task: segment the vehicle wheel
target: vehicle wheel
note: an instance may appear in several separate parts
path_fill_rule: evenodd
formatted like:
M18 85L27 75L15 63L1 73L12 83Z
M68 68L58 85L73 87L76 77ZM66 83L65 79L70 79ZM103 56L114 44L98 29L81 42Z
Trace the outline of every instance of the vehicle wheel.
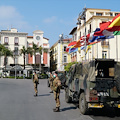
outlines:
M120 92L120 78L119 76L116 80L116 87L119 94Z
M88 105L85 98L85 94L83 93L80 94L79 103L79 108L81 113L83 114L87 114L88 112Z
M72 99L69 95L69 89L67 87L65 90L65 101L68 103L72 102Z
M47 82L47 86L50 87L50 84L48 80Z

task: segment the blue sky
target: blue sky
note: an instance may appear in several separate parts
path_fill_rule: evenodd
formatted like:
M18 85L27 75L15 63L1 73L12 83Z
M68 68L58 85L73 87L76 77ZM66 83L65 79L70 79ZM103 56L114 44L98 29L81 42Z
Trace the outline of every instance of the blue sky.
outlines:
M29 36L33 35L33 31L38 30L42 30L44 33L44 37L48 38L49 40L50 46L51 46L59 39L59 35L63 33L65 35L64 36L68 35L70 39L73 36L69 36L70 31L75 27L76 27L77 18L79 14L86 5L86 8L96 8L107 9L111 9L111 11L120 11L120 0L73 0L0 0L0 30L4 30L12 28L17 28L19 32L27 32Z

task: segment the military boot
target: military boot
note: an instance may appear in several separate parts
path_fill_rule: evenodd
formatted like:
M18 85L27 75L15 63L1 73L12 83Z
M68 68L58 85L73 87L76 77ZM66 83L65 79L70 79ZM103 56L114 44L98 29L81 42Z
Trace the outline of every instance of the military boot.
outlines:
M53 111L54 111L58 108L54 108Z
M60 112L60 111L59 107L55 107L57 108L52 111L56 112Z

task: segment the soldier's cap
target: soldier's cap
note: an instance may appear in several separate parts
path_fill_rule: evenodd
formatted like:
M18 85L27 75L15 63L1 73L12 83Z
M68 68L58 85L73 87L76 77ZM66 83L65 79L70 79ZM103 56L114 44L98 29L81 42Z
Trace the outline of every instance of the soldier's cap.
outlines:
M55 74L58 74L57 70L56 72L55 70Z

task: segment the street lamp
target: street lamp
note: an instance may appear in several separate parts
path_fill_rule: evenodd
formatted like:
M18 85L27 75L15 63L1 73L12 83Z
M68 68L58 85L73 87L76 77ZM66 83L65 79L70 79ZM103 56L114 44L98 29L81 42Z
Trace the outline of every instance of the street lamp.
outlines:
M84 36L85 40L85 46L84 44L85 48L85 62L86 60L86 7L84 7L82 11L83 12L80 12L78 19L77 25L81 25L81 20L84 20L85 32L85 38Z
M14 50L13 54L14 58L15 70L15 80L16 78L16 71L17 73L16 66L16 60L18 56L19 55L17 50Z

